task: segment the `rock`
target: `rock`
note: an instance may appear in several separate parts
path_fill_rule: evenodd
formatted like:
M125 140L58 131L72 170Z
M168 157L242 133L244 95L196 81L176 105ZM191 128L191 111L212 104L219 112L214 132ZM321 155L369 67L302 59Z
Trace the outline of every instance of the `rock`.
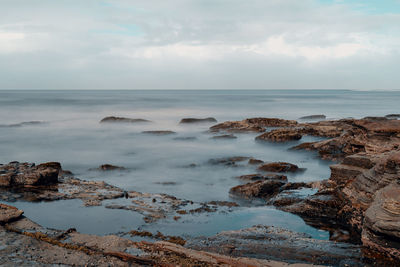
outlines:
M298 182L290 182L288 183L287 183L283 186L282 186L281 190L294 190L302 188L312 188L312 185L310 183Z
M124 167L117 166L109 164L104 164L100 166L99 166L98 170L102 171L106 171L121 170L126 170L126 168Z
M359 246L350 244L333 242L326 240L313 239L309 235L302 233L298 233L277 227L269 226L257 225L250 228L239 230L222 232L214 236L206 237L200 237L186 242L186 247L198 250L203 250L214 253L218 253L233 257L241 256L262 259L282 260L288 262L295 262L295 265L310 264L317 264L333 266L363 266L361 259L362 255ZM275 266L267 264L266 266Z
M56 184L58 181L58 176L61 169L61 165L57 162L53 162L45 163L35 166L35 164L27 163L12 162L8 164L0 166L0 186L6 187L15 186L36 186Z
M302 136L297 130L293 129L276 129L278 130L273 130L269 132L263 134L256 137L256 140L270 141L275 142L283 142L301 140Z
M192 141L197 140L197 137L192 137L188 136L190 137L177 137L173 138L173 140L184 141Z
M23 213L23 211L16 208L15 207L0 203L0 224L8 223L9 222L17 219L21 217Z
M139 123L150 122L149 120L141 119L135 119L122 117L108 116L110 117L106 117L101 120L100 123Z
M267 163L262 165L258 167L258 170L270 172L295 172L299 170L299 167L296 165L290 163L282 162L274 162L270 163Z
M287 182L287 176L283 175L273 174L268 175L254 174L250 174L248 175L244 175L237 177L240 179L245 181L249 181L268 180L278 180L282 181Z
M154 131L143 131L142 133L146 134L159 135L171 135L176 134L176 132L167 130L156 130Z
M245 161L249 159L249 157L237 156L233 157L221 158L214 159L210 159L208 162L209 164L216 165L237 166L236 165L237 162L241 162Z
M296 121L288 120L273 118L249 118L251 119L246 119L242 121L229 121L212 126L210 129L211 132L217 132L221 131L232 132L264 132L266 127L281 127L294 126L298 123Z
M299 119L304 120L322 120L326 119L326 116L324 115L310 115L308 116L304 116L299 118Z
M201 123L214 123L218 121L214 118L210 117L207 118L183 118L180 122L180 124L184 124Z
M385 116L387 119L399 119L400 118L400 114L389 114Z
M264 161L252 158L250 160L249 158L248 164L253 165L258 165L264 163Z
M214 136L210 138L212 139L237 139L237 137L235 135L231 134L226 134L228 135L224 135Z
M379 190L376 194L374 200L365 213L365 217L362 234L362 239L363 245L372 249L390 256L394 258L400 259L400 183L395 182Z
M29 122L24 122L13 124L4 125L0 125L0 127L20 127L25 126L38 125L43 124L46 122L38 121L27 121Z
M281 181L277 180L265 180L261 181L258 181L241 185L236 186L230 189L230 193L237 196L248 199L255 198L267 198L271 197L279 192L280 189L285 183Z

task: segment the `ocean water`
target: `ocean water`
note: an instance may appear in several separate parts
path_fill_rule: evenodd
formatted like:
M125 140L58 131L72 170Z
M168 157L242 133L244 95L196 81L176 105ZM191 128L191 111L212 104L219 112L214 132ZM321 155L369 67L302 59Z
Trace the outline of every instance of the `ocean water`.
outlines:
M201 202L216 200L232 200L228 189L241 183L236 177L241 175L255 173L254 167L244 165L239 167L215 166L206 163L211 159L235 156L246 156L268 161L287 161L298 165L307 170L297 175L289 175L289 181L311 181L325 179L330 175L329 166L332 162L319 160L317 155L311 152L290 151L289 148L302 142L317 140L311 137L305 137L299 141L282 144L262 143L254 141L255 134L237 134L238 139L226 140L213 140L207 130L212 124L179 125L179 121L186 117L214 117L220 122L228 120L240 120L251 117L274 117L288 119L297 119L302 116L324 113L330 120L349 117L382 116L392 113L400 113L400 92L321 91L317 90L265 91L248 90L232 91L125 91L111 90L106 91L0 91L0 164L15 161L40 163L50 161L60 161L64 169L72 171L78 178L90 180L102 180L125 189L145 192L170 194L180 198ZM103 207L84 208L79 200L37 203L19 202L12 204L25 210L26 215L44 226L63 229L73 227L82 232L100 234L113 233L135 229L160 230L166 234L195 235L211 235L223 230L239 229L257 224L274 225L309 234L315 238L328 239L329 234L306 225L300 217L274 209L261 203L250 203L229 212L210 214L192 215L181 221L162 220L150 225L143 222L140 215L130 211L108 210ZM128 124L99 124L100 119L107 116L117 116L148 119L152 123ZM89 170L106 163L127 167L128 171L103 173ZM156 136L141 133L150 130L174 130L176 135ZM19 127L7 127L11 124L40 120L42 124L26 124ZM176 140L176 137L195 137L189 140ZM187 168L194 163L197 167Z

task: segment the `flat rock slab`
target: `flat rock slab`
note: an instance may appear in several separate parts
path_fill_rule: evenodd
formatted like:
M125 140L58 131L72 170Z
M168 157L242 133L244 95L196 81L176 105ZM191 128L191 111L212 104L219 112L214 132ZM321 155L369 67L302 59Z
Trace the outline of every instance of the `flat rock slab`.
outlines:
M142 123L149 122L151 121L143 119L137 118L135 119L122 117L108 116L110 117L106 117L101 120L100 123Z
M0 224L8 223L9 222L17 219L21 217L23 213L23 211L16 208L15 207L0 203Z
M207 117L209 118L183 118L180 122L180 124L186 124L203 123L216 123L217 121L216 119L212 117Z

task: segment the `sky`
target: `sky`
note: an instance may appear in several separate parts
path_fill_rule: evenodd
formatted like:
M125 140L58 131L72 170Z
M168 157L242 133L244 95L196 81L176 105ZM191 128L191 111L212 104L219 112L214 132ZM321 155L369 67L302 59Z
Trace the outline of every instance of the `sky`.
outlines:
M400 88L400 0L186 0L0 0L0 89L321 89L396 90Z

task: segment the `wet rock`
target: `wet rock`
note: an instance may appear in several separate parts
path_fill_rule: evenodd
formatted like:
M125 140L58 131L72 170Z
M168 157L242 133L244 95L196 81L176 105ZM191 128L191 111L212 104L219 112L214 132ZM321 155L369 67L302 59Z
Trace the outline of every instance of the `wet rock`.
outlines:
M248 164L253 165L258 165L264 163L264 161L257 159L251 158L250 160L249 158Z
M141 133L155 135L161 135L159 136L166 135L171 135L176 134L176 132L167 130L158 130L154 131L144 131Z
M229 121L219 124L212 126L210 129L211 132L217 132L221 131L232 132L264 132L266 127L281 127L294 126L298 123L296 121L288 120L273 118L249 118L251 119L246 119L242 121Z
M173 139L173 140L184 141L192 141L197 140L197 137L176 137L174 138Z
M106 171L121 170L126 170L126 168L119 166L117 166L109 164L104 164L100 166L99 166L98 170L102 171Z
M211 201L206 203L207 204L217 206L223 206L231 208L232 207L239 207L239 206L236 202L226 201Z
M236 186L232 188L231 188L229 192L234 195L247 199L256 198L269 198L278 193L280 189L285 183L281 181L277 180L265 180L261 181L258 181L241 185Z
M308 183L300 182L290 182L288 183L287 183L283 186L282 186L281 190L295 190L303 188L312 188L312 184Z
M234 257L248 257L260 259L275 260L283 260L289 262L329 265L334 266L364 266L361 260L362 255L359 246L322 240L313 239L306 234L293 232L277 227L257 225L250 228L234 231L228 231L222 232L214 236L206 238L199 238L187 241L186 246L190 248L212 252Z
M4 125L0 125L0 129L2 127L20 127L25 126L38 125L45 124L45 122L39 121L27 121L29 122L24 122L13 124Z
M269 132L263 134L256 137L256 140L268 141L277 142L283 142L300 140L303 136L295 129L276 129L278 130L273 130Z
M322 120L326 119L326 116L324 115L310 115L308 116L304 116L299 118L299 119L304 120Z
M202 123L215 123L218 121L214 118L210 117L206 118L183 118L180 122L180 124L185 124Z
M278 180L287 182L287 176L283 175L273 174L266 175L258 174L247 174L249 175L244 175L237 177L240 179L246 181L250 181L267 180Z
M110 117L106 117L101 120L100 123L139 123L150 122L149 120L141 119L135 119L122 117L108 116Z
M389 114L385 116L387 119L399 119L400 118L400 114Z
M210 159L208 162L209 164L214 165L221 165L230 166L234 166L238 165L236 163L245 161L249 159L249 157L237 156L233 157L221 158L214 159Z
M295 172L299 170L299 168L297 165L285 162L273 162L271 163L267 163L262 165L258 167L258 170L270 172Z
M226 135L220 135L211 137L211 139L219 140L220 139L236 139L238 138L234 135L230 134Z
M16 208L15 207L0 203L0 224L8 223L9 222L17 219L21 217L23 213L23 211Z
M58 175L61 169L60 163L56 162L51 162L45 163L35 166L35 164L29 163L10 162L9 164L0 166L0 186L6 187L23 186L35 186L56 184L58 181Z

